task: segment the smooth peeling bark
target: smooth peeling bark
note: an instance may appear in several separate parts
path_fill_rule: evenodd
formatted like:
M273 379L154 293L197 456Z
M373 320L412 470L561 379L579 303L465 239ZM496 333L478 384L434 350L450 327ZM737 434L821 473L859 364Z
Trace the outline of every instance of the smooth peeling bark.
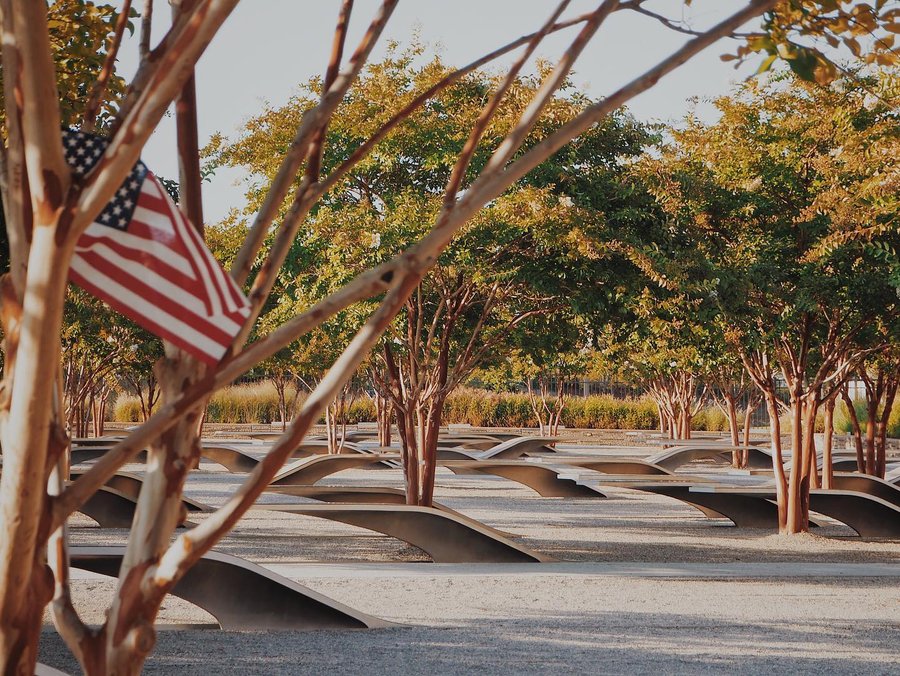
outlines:
M788 515L787 506L787 484L785 476L781 436L781 424L778 415L778 403L773 391L764 392L766 405L770 420L770 435L772 450L772 459L776 488L776 493L780 532L786 532Z
M13 199L21 204L30 203L31 223L12 224L33 232L23 290L14 372L7 374L4 407L8 412L2 429L3 471L0 480L0 673L33 673L43 611L53 594L52 574L45 565L46 555L42 548L50 533L45 515L47 504L46 482L55 459L50 457L51 426L55 423L53 411L60 357L60 336L68 266L74 242L60 234L61 226L69 223L72 214L62 211L71 181L59 134L60 122L56 84L43 3L25 3L20 0L2 3L4 32L12 28L17 48L5 45L3 57L14 56L19 79L15 82L17 108L21 113L22 149L27 179L15 187L22 191L27 184L28 193L20 192Z
M726 412L728 419L730 436L732 445L736 447L740 445L740 434L737 408L735 398L729 392L724 395ZM732 450L732 466L736 468L740 468L744 466L743 459L743 451L739 450Z
M810 488L819 488L819 479L817 463L817 451L815 443L815 428L819 405L819 400L817 394L808 395L804 405L804 428L803 432L804 456L806 460L806 474Z
M878 446L877 461L875 471L875 475L883 479L886 472L887 438L887 431L888 425L893 408L900 383L900 373L886 374L886 384L881 414L878 423L878 431L877 442Z
M743 445L746 449L741 452L741 467L746 467L749 462L749 451L748 449L750 445L752 416L758 404L752 397L750 397L744 414L743 433Z
M0 477L0 610L0 671L31 668L43 609L50 599L52 583L48 586L38 549L49 534L44 523L41 527L46 497L46 476L51 425L51 411L59 360L63 301L67 279L67 266L53 263L67 260L69 253L57 248L54 227L48 224L36 228L33 236L9 414L3 429L3 471Z
M851 434L853 439L857 462L857 470L861 473L866 473L866 460L862 438L861 425L852 400L846 385L841 390L841 397L847 409L847 413L851 424Z
M107 673L138 673L155 643L155 633L152 628L165 594L164 590L151 586L126 583L132 573L139 577L162 556L168 547L172 537L185 515L181 498L188 472L197 466L200 454L197 431L202 409L194 409L149 446L145 475L127 548L120 572L120 587L108 614L102 652L105 656ZM163 406L179 396L185 383L192 383L198 378L200 369L195 360L177 351L169 358L163 358L158 365Z
M865 436L865 448L866 470L867 474L875 474L877 470L876 445L876 429L878 417L878 407L880 396L877 398L872 394L870 388L866 388L867 395L866 399L867 417Z
M804 495L808 496L809 485L808 466L808 457L804 454L803 433L804 424L803 403L800 394L795 391L791 395L790 409L791 429L791 466L788 479L787 494L787 521L784 532L788 534L794 534L808 531L808 511L804 517Z
M834 422L834 411L836 403L836 395L828 398L824 405L824 434L823 453L822 486L825 490L833 488L833 450Z

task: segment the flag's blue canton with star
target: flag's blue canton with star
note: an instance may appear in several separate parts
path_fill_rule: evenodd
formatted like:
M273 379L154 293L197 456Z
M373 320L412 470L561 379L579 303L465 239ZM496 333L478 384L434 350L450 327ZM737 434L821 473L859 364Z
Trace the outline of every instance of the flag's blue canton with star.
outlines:
M145 328L182 349L211 364L220 360L249 314L249 304L240 289L218 264L195 229L176 206L160 182L142 162L138 161L111 201L79 238L69 271L72 280ZM85 177L102 157L108 145L108 140L92 134L71 130L63 130L63 142L66 159L74 174Z
M117 192L113 199L96 219L98 223L122 230L126 230L134 212L141 186L148 173L146 165L139 161L134 165L129 176ZM102 137L73 130L64 130L63 136L66 159L75 174L79 176L85 176L100 159L108 144L108 140Z

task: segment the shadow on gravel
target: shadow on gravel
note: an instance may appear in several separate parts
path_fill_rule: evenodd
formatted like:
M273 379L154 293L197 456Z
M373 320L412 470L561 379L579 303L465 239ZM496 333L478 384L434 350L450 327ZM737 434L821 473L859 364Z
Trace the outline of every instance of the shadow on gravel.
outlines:
M675 614L639 613L601 613L575 616L557 612L543 616L448 627L419 627L349 632L310 632L232 633L194 630L160 631L156 650L146 666L147 674L238 674L245 675L306 674L402 674L421 675L591 673L726 673L759 674L783 673L819 675L823 673L862 674L892 672L896 667L893 650L900 639L899 626L873 622L863 623L807 622L801 625L785 622L734 621ZM79 671L57 636L48 630L43 637L40 661L73 674Z

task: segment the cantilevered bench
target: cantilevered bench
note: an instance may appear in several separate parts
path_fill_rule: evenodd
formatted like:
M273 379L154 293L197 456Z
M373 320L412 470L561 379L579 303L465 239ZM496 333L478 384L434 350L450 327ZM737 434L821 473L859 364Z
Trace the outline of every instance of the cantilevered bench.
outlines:
M747 447L727 445L712 445L700 444L696 445L684 444L647 457L646 462L657 465L669 470L673 470L695 460L713 460L723 463L730 462L724 455L733 451L748 451L748 465L752 468L772 468L772 457L770 451L757 447Z
M136 500L121 492L108 486L103 486L96 492L80 507L78 511L92 518L103 528L131 528L137 504ZM180 525L191 525L185 521Z
M244 449L236 445L221 444L213 442L204 442L201 448L201 456L206 459L218 463L233 473L249 473L255 468L259 461ZM292 453L291 458L304 458L328 455L328 441L307 440L300 443ZM367 452L351 444L350 446L345 446L341 454L366 454Z
M282 485L268 487L267 492L306 498L332 503L371 504L383 504L406 505L406 495L404 491L396 488L386 487L362 487L322 486L316 485L308 486ZM440 503L433 502L432 507L465 520L471 521L495 534L504 537L514 537L514 534L503 531L477 521Z
M547 464L556 465L567 465L587 470L609 474L634 475L672 475L673 473L664 467L640 460L618 459L601 459L593 457L563 457L546 459Z
M296 458L315 455L325 455L329 454L329 444L327 440L303 440L295 449L292 456ZM342 454L358 454L367 452L355 443L350 441L345 441L340 452Z
M118 491L134 501L138 500L143 481L142 477L134 473L120 471L107 480L105 485ZM201 512L212 511L211 507L190 498L186 496L182 496L182 501L187 511L192 512ZM79 477L83 473L78 471L71 471L70 475L73 480Z
M480 452L457 449L439 448L437 452L438 459L455 460L485 460L516 459L531 453L555 453L555 449L547 445L560 440L554 437L519 437L510 439L494 446L488 450Z
M93 461L105 455L112 447L112 445L98 446L72 447L70 457L72 465ZM140 451L132 462L146 462L146 451Z
M376 617L357 611L262 567L240 558L212 550L202 557L173 588L172 594L198 606L215 617L220 627L225 630L244 631L380 628L394 625ZM72 547L70 551L71 563L76 568L110 576L117 576L125 550L124 546L104 546L100 547Z
M899 539L900 535L900 508L878 497L857 491L813 489L810 492L810 510L830 517L844 523L863 537ZM734 494L761 497L775 501L775 488L717 488L707 489L726 494Z
M559 471L545 464L515 460L439 460L437 464L454 472L466 473L474 472L502 477L529 487L543 497L581 497L604 498L604 494L588 486L580 484L575 480L559 476Z
M332 474L345 470L375 465L388 461L394 461L399 459L399 455L389 454L366 454L352 455L336 454L338 455L319 456L306 460L302 460L287 466L271 482L271 486L288 485L312 485L321 479Z
M231 472L236 473L247 473L252 472L258 462L254 456L248 453L243 449L233 445L221 444L213 442L201 442L201 457L221 465ZM82 448L73 448L71 452L71 461L73 465L79 464L98 459L107 453L111 447L93 446ZM146 462L146 451L141 451L135 458L135 462Z
M438 441L438 448L445 449L451 449L460 448L468 450L481 451L487 451L497 446L504 441L491 436L454 435L441 437Z
M629 485L622 483L615 484L622 487L667 496L693 506L711 518L725 518L731 520L737 527L752 528L778 529L779 524L777 506L764 497L716 491L711 493L704 484L667 482L663 483L633 483Z
M839 473L833 475L833 489L865 493L880 498L900 508L900 488L886 480L870 475L855 473Z
M461 519L451 514L427 507L369 504L291 504L258 504L253 509L277 511L334 520L395 537L423 550L437 563L457 563L546 562L552 559L490 532L472 519Z

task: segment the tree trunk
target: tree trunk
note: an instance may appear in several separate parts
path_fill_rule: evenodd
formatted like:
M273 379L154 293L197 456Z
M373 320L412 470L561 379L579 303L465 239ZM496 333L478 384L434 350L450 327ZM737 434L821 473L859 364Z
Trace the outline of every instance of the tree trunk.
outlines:
M780 420L778 416L778 405L774 392L768 391L764 393L766 405L770 420L770 434L772 449L772 460L776 486L779 527L780 532L786 532L788 520L787 503L788 488L784 472L783 453L782 449Z
M328 454L337 454L337 447L336 430L335 415L333 409L335 404L332 400L325 409L325 420L326 434L328 446Z
M748 400L744 415L743 434L743 445L746 449L741 452L741 467L746 467L749 463L749 449L751 437L751 432L752 416L758 404L750 397Z
M855 447L857 463L857 470L861 473L866 473L866 462L862 438L862 434L860 422L853 402L849 395L849 388L845 385L841 390L841 397L848 411L848 417L851 423L851 431Z
M730 435L732 446L736 447L740 445L739 427L738 416L735 398L732 394L727 392L723 394L726 412L728 418ZM732 451L732 466L736 468L741 468L744 466L743 461L743 452L737 449Z
M56 219L58 213L54 205L41 201L41 215L53 218L52 223L36 220L29 258L28 279L19 329L12 380L7 380L2 421L3 470L0 476L0 507L3 515L0 536L0 673L33 673L43 611L52 594L52 576L45 564L46 557L42 545L49 535L41 521L46 490L46 477L57 458L51 457L51 430L59 430L59 421L52 419L52 400L55 395L60 358L60 337L68 255L57 242ZM69 183L47 167L45 179L57 181L59 187Z
M886 473L887 429L900 383L900 374L885 374L885 382L882 411L878 421L875 475L883 479Z
M282 431L286 430L287 422L287 416L286 385L285 381L280 378L271 378L272 382L276 390L281 427Z
M873 475L877 473L876 452L876 430L878 418L878 404L881 397L875 398L874 393L867 388L867 416L865 442L866 473Z
M804 436L803 440L804 448L804 455L806 459L806 474L809 480L809 484L810 488L819 488L818 462L817 449L815 443L815 427L819 404L818 392L808 397L804 404Z
M804 451L804 428L803 401L801 393L794 389L791 394L790 410L791 414L791 465L788 482L787 499L787 522L783 532L787 534L794 534L808 531L808 498L809 482L808 469L809 461Z
M444 404L444 397L436 396L429 403L428 413L425 422L426 428L423 436L422 459L423 470L422 477L420 506L432 507L433 503L437 453L437 448Z
M833 421L834 411L836 403L836 396L832 396L825 402L824 421L823 465L822 483L822 487L826 489L833 489L833 431L834 433Z
M186 415L148 447L148 459L131 534L120 571L121 586L109 610L105 633L100 637L108 674L139 673L145 659L155 644L154 622L165 594L161 589L141 583L146 572L168 548L173 534L185 516L181 497L188 472L197 466L200 456L198 424L203 412L202 408ZM163 404L177 399L185 387L199 379L205 369L189 356L166 347L171 356L162 358L157 364Z

